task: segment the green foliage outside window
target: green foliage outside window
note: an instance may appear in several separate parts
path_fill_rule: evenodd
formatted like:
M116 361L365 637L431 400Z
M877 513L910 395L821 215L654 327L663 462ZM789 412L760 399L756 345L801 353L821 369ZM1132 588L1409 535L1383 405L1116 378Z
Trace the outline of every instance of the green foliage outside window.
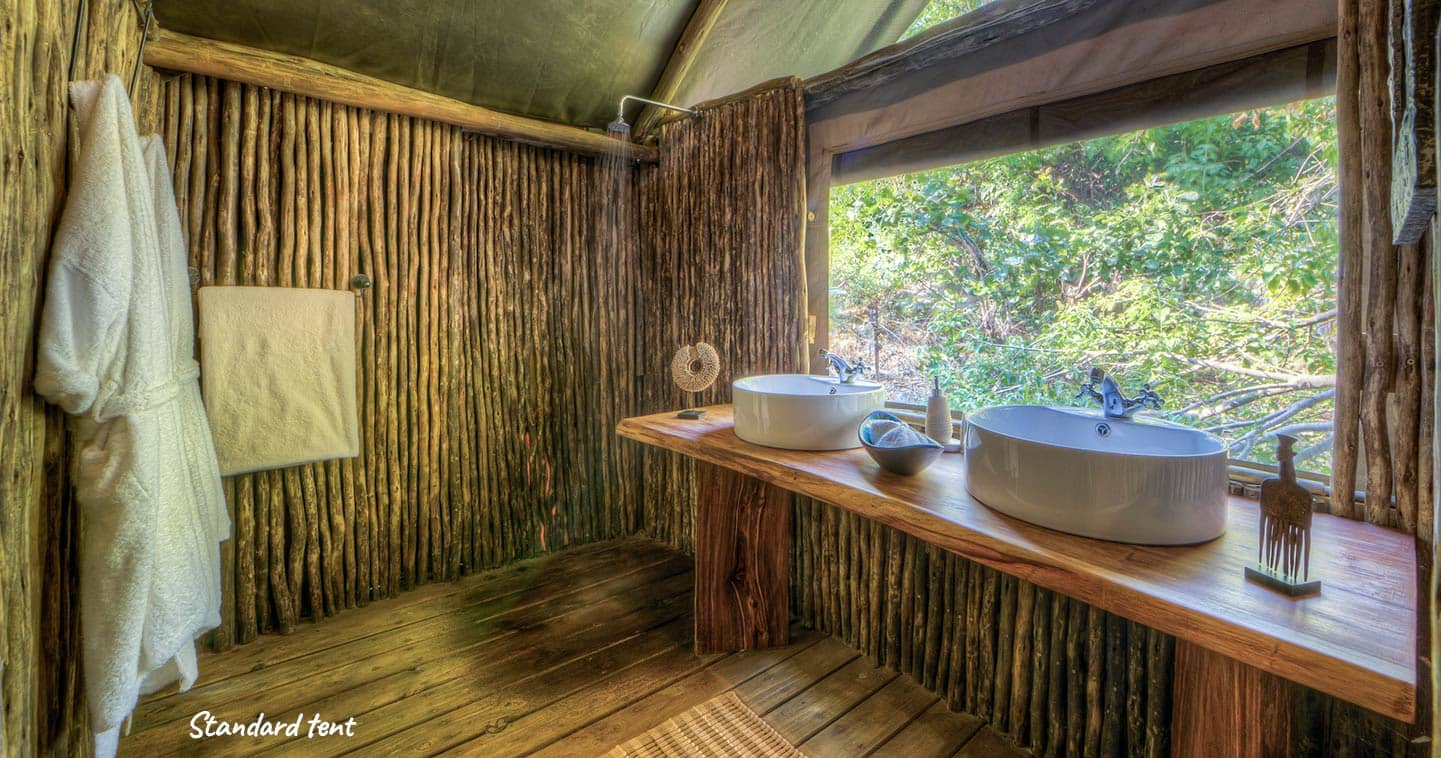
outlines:
M1150 380L1167 402L1164 417L1208 429L1232 441L1232 457L1270 462L1275 431L1298 434L1303 468L1328 471L1333 387L1336 254L1336 144L1333 99L1328 98L1178 124L831 189L831 346L839 353L875 360L894 400L923 402L928 375L935 374L960 410L1002 403L1082 404L1073 397L1088 366L1103 366L1129 391Z
M921 12L902 36L902 40L915 36L929 28L976 9L995 0L931 0Z

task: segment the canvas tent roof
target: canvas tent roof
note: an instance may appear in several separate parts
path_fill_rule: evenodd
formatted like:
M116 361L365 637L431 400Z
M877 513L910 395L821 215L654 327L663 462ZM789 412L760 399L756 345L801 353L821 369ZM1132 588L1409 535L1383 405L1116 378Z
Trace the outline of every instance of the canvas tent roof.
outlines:
M156 0L155 11L159 25L169 30L307 58L499 111L584 127L602 127L614 117L617 102L625 94L647 96L652 92L690 17L705 0L485 0ZM675 100L687 105L733 92L780 75L808 76L828 70L896 41L923 8L927 0L726 0Z

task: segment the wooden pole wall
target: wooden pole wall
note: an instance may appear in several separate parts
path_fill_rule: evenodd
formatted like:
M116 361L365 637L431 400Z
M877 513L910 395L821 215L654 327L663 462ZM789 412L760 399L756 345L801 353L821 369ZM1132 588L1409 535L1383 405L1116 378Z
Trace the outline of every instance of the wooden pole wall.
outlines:
M782 79L701 107L699 116L671 121L662 128L660 143L665 159L657 166L642 166L639 179L640 231L645 240L639 344L641 406L648 412L729 402L731 380L752 374L803 372L805 293L803 262L804 146L803 103L798 79ZM643 528L651 537L686 550L693 550L693 520L696 479L692 461L649 448L642 453ZM680 391L670 379L669 363L676 349L702 341L712 344L720 357L720 373L713 387L697 394Z
M226 618L214 641L222 647L388 596L425 581L444 580L539 552L641 530L689 550L695 474L685 462L614 440L613 424L625 415L728 400L730 379L747 373L801 371L805 294L800 258L805 195L801 99L795 82L774 83L664 127L662 165L609 173L601 161L493 139L462 136L457 128L191 75L162 81L142 74L136 118L165 137L192 259L206 283L345 288L352 273L367 273L376 285L357 302L358 385L362 430L361 458L231 478L225 483L236 531L227 548ZM1173 639L1020 582L819 503L798 501L793 517L792 608L799 617L917 679L956 708L980 713L1041 754L1163 755L1169 739ZM0 361L0 462L15 475L0 480L0 519L0 631L5 754L85 754L89 740L79 682L74 508L69 496L63 419L28 393L31 343L46 250L65 179L65 130L35 130L33 122L64 123L64 81L129 70L140 38L127 2L49 3L7 0L7 10L40 31L36 36L3 37L0 59L36 74L0 105L0 129L26 180L2 185L12 222L0 226L0 283L15 295L0 313L7 344L25 346ZM1414 401L1404 357L1397 377L1401 407L1433 408L1434 295L1418 281L1434 264L1402 259L1395 285L1402 313L1419 312L1420 330L1401 322L1399 351L1420 349L1420 398ZM1356 745L1391 753L1395 725L1313 693L1302 693L1307 739L1299 754L1325 754ZM700 339L721 349L723 373L715 388L694 397L673 389L666 368L672 351ZM1429 459L1415 468L1417 497L1385 515L1410 528L1434 525ZM1434 430L1426 423L1398 448L1429 454Z
M1416 421L1434 400L1435 386L1425 382L1423 329L1432 326L1425 319L1425 261L1434 242L1429 236L1418 243L1396 245L1393 238L1392 201L1394 111L1407 108L1408 91L1403 51L1405 37L1419 33L1430 39L1435 29L1409 30L1407 25L1418 22L1402 0L1339 0L1337 127L1340 156L1338 346L1332 512L1413 533L1434 518L1429 482L1434 471L1432 453L1422 436L1430 433ZM1365 508L1357 508L1351 497L1358 487L1365 492ZM1365 481L1356 480L1360 459L1365 461Z
M0 453L0 756L73 755L90 749L87 715L80 696L77 587L77 514L69 488L66 423L58 409L46 406L32 391L34 343L51 237L63 205L71 158L69 148L74 129L66 88L69 81L92 79L114 72L128 85L140 51L141 21L128 0L0 0L0 65L7 71L4 96L0 98L0 319ZM154 78L143 69L132 95L136 122L145 131L156 124Z
M167 141L191 255L204 283L348 289L352 275L364 272L375 285L356 301L361 457L226 478L235 533L226 550L224 621L211 640L218 649L342 611L426 582L445 580L530 555L632 532L638 487L622 468L635 460L611 432L618 419L633 414L631 331L639 243L617 238L598 248L603 171L595 159L465 134L451 125L352 108L235 82L183 75L164 82L162 132Z
M945 700L951 709L977 714L1039 756L1163 756L1171 754L1176 642L1170 636L927 545L923 541L819 501L797 496L793 506L791 609L801 623L847 642L876 664L906 674ZM1323 757L1340 754L1404 755L1408 726L1287 682L1294 690L1296 734L1289 755Z

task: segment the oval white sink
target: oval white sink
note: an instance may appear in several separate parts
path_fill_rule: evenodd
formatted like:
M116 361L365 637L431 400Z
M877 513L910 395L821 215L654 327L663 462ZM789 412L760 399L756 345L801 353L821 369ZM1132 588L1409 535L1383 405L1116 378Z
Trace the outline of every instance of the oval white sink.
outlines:
M967 489L979 501L993 509L1029 522L1068 533L1115 541L1156 545L1192 544L1217 538L1224 532L1227 507L1227 447L1221 439L1199 430L1156 421L1107 419L1097 411L1030 406L1001 406L983 409L967 417L965 440Z
M741 378L732 383L735 433L741 440L765 446L798 450L839 450L859 447L858 426L870 412L884 407L885 389L876 383L862 382L843 384L834 378L807 374L777 374Z

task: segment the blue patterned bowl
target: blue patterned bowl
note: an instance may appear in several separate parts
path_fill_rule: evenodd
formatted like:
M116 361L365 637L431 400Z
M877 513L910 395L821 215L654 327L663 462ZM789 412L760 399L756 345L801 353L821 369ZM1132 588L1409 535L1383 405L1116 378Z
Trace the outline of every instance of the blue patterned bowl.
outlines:
M928 467L943 453L943 446L911 428L902 420L889 412L878 410L868 415L859 426L858 433L861 444L881 468L889 472L905 476L916 475Z

